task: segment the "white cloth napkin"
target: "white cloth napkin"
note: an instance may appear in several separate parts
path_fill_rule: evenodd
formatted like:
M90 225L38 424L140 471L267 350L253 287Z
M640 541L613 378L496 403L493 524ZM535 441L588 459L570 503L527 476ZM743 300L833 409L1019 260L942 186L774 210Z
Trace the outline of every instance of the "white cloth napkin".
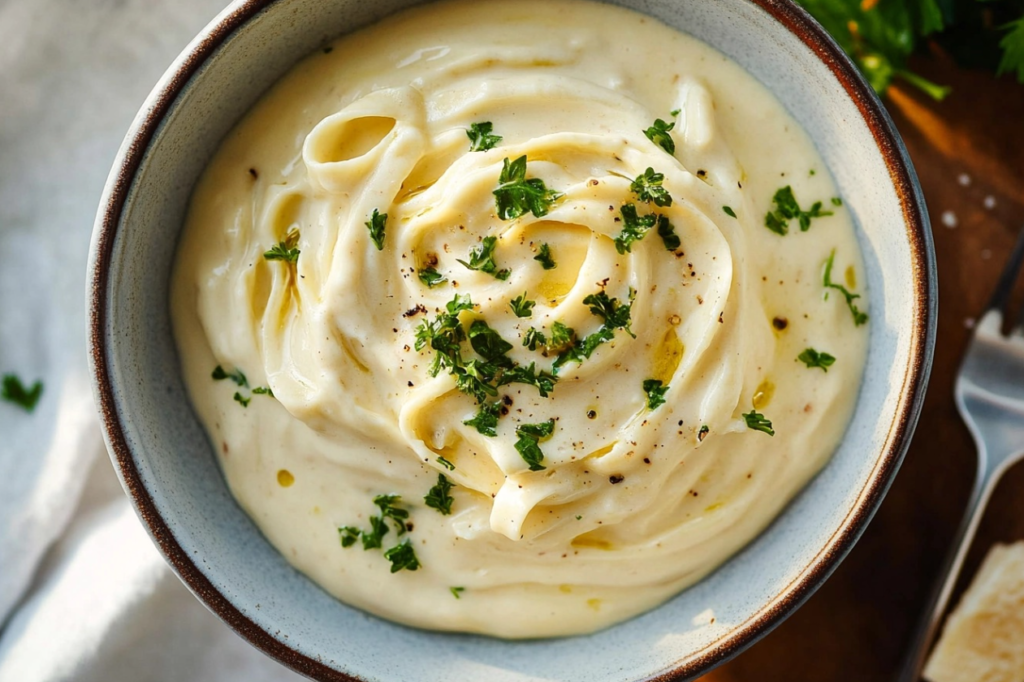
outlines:
M0 302L0 374L13 372L29 383L42 378L45 393L33 414L0 401L0 682L123 681L288 681L301 679L246 644L192 597L164 563L129 506L106 455L88 385L85 354L85 265L93 218L105 178L123 136L146 94L176 55L227 0L0 0Z

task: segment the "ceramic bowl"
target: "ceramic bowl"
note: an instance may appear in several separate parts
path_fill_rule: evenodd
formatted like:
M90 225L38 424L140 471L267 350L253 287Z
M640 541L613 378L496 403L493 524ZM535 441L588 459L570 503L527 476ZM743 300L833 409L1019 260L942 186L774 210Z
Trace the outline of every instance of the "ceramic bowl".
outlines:
M336 601L295 569L268 543L230 495L205 432L191 408L179 369L168 310L170 270L191 190L223 136L270 85L301 58L335 38L416 2L340 0L237 0L190 44L156 87L132 125L108 180L95 227L89 267L90 360L110 454L132 503L167 560L196 596L253 645L294 669L316 679L439 682L488 679L493 682L552 680L689 680L748 647L796 609L826 579L861 534L894 477L909 442L923 400L935 338L936 304L935 264L929 226L915 173L889 118L871 90L839 48L807 14L787 0L615 0L692 34L737 61L770 89L808 131L835 178L855 221L865 261L872 320L865 377L851 425L834 458L763 534L708 577L659 608L597 634L557 640L519 642L419 631L381 620Z

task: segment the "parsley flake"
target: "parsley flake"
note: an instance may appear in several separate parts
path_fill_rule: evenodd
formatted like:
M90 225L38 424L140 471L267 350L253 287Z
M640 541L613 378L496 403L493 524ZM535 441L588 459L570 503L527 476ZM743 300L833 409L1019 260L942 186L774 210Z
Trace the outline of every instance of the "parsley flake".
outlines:
M447 281L447 277L441 274L433 267L428 267L419 271L418 276L421 282L428 287L432 288Z
M264 253L264 258L269 261L278 260L291 263L296 263L301 252L296 246L300 235L298 231L292 230L286 236L285 240L280 242Z
M43 383L39 381L34 382L31 387L27 387L16 374L4 374L2 381L2 388L0 388L0 398L20 407L29 413L33 412L41 397L43 389Z
M602 290L595 294L589 295L583 299L583 304L589 306L592 314L602 317L606 327L613 329L623 329L634 338L637 338L630 328L631 320L631 305L620 304L618 299L609 297L606 292Z
M647 395L647 406L649 410L654 410L666 402L664 397L670 386L664 385L662 381L654 379L648 379L643 382L642 386L644 391Z
M722 209L724 213L733 218L737 218L737 215L733 209L729 206L723 206Z
M480 122L476 123L472 123L466 134L471 142L470 152L475 152L486 151L494 148L498 143L502 141L502 136L492 134L493 126L491 122Z
M518 318L528 318L532 316L532 310L535 305L535 301L527 300L527 294L526 292L509 302L510 307L514 313Z
M554 430L555 423L553 418L545 422L538 424L521 424L515 429L518 439L515 445L515 449L529 466L529 471L538 471L547 469L541 463L544 458L539 442L550 437Z
M498 380L498 387L514 383L521 383L537 387L540 397L548 397L558 380L556 376L544 370L537 372L535 362L531 362L529 366L518 365L506 370Z
M421 565L409 540L407 539L402 543L391 548L384 553L384 557L390 561L392 565L390 570L392 574L404 569L411 571L417 570Z
M513 348L512 344L504 340L497 331L490 327L485 320L477 319L470 325L469 336L471 345L478 354L487 361L501 367L511 365L511 360L505 356Z
M536 351L538 346L544 346L547 344L547 340L544 334L538 329L531 327L524 336L522 345L532 351Z
M496 198L496 207L499 217L503 220L514 220L528 212L539 218L547 214L553 202L562 196L562 194L547 188L543 180L536 178L526 179L527 157L524 155L511 162L506 156L503 162L503 168L499 177L499 187L492 192Z
M833 365L836 359L835 357L827 353L818 351L812 348L807 348L800 353L797 359L805 364L807 368L820 368L827 373L827 368Z
M811 219L833 215L832 211L822 211L822 202L818 201L813 204L810 211L803 211L796 200L790 185L778 189L773 197L774 209L765 215L765 226L771 231L783 236L788 233L788 220L797 219L802 233L810 229Z
M494 402L481 404L478 413L470 419L463 421L463 425L472 426L483 435L491 437L497 437L496 429L501 412L502 404L499 400Z
M534 260L540 262L544 270L550 270L556 268L556 263L551 255L549 244L543 243L539 248L539 252L537 256L534 257Z
M511 272L508 268L499 270L494 260L494 254L497 244L497 237L489 236L483 239L479 248L475 248L471 251L469 263L457 258L458 262L470 270L479 271L489 274L500 280L507 280Z
M675 232L674 227L667 217L658 215L658 227L657 231L663 242L667 251L675 251L681 247L681 241L679 237Z
M465 587L453 587L455 586L449 588L451 593L456 599L460 599L460 593L465 591Z
M226 372L220 364L212 371L211 378L217 381L229 379L240 387L247 387L248 383L247 379L243 372L237 368L231 373Z
M244 408L247 408L251 401L251 397L245 397L239 392L235 392L233 398L237 402Z
M667 207L672 205L673 200L668 190L663 187L664 175L656 172L649 166L644 173L638 176L631 184L630 189L636 195L638 200L648 203L652 203L660 207Z
M370 220L365 223L369 231L371 239L378 250L382 250L385 237L385 231L388 214L381 214L375 207Z
M860 326L866 323L869 319L868 314L860 310L854 302L861 295L851 293L847 288L842 285L831 282L831 273L834 261L835 252L834 248L825 264L823 279L823 286L827 288L835 289L844 295L846 303L852 315L855 326ZM827 291L825 297L827 301Z
M775 432L772 427L772 423L763 415L754 410L750 412L742 415L748 428L768 434L770 436L774 436Z
M455 465L451 462L442 456L438 456L436 461L450 471L455 470Z
M659 118L655 120L654 125L643 131L645 136L652 142L660 147L670 154L674 154L675 150L675 143L669 132L675 127L675 122L670 124Z
M559 334L562 338L557 340L565 342L565 349L561 351L552 368L556 371L563 365L570 361L580 363L585 359L589 359L594 351L603 343L613 340L616 329L623 329L635 338L630 326L631 322L631 304L620 304L618 299L608 297L607 292L601 291L584 298L583 303L589 306L592 313L604 319L604 325L595 332L587 336L581 341L575 340L575 332L562 324L562 329L566 330L567 334ZM557 326L561 324L556 322L552 329L552 346L548 346L550 352L556 340L556 331L562 331Z
M443 473L439 473L436 485L432 487L424 498L424 501L427 506L435 509L443 515L450 515L452 505L454 498L449 494L453 484Z
M251 392L255 395L266 395L270 397L274 397L273 392L270 387L254 387Z
M622 231L614 240L617 252L623 254L631 252L633 243L642 240L650 229L654 227L659 217L655 214L639 216L636 207L633 203L627 203L620 207L620 213L623 225Z

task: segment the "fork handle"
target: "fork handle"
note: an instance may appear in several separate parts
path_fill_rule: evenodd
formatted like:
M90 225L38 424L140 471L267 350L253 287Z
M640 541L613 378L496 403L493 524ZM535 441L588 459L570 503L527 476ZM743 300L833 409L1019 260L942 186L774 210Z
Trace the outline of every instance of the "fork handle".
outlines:
M916 627L897 682L919 682L925 658L929 652L967 553L989 500L1003 471L1003 467L993 468L983 465L979 469L967 509L950 550L937 577L926 606ZM987 461L982 450L982 461Z

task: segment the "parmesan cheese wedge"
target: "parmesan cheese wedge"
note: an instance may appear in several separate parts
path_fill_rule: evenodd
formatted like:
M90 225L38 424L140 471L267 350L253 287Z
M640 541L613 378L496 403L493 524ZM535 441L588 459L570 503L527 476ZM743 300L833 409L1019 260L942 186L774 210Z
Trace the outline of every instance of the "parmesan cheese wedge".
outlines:
M994 545L971 585L947 621L941 637L924 670L924 677L931 682L1021 682L1024 678L1024 541L1011 545Z

